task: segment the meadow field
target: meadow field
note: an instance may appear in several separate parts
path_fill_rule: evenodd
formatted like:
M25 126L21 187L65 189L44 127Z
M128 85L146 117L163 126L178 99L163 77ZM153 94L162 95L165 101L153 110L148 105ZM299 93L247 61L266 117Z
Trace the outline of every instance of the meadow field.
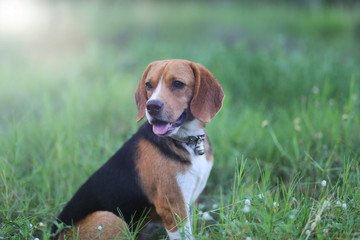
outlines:
M210 70L223 86L226 96L222 110L207 126L215 156L215 163L206 187L195 207L193 230L196 239L360 239L360 7L258 3L259 4L215 1L178 2L174 1L79 1L67 2L53 1L41 7L49 24L36 31L20 32L2 31L0 23L0 239L48 239L53 220L83 182L110 157L141 125L135 122L137 114L134 98L134 92L145 68L151 61L172 58L185 59L200 63ZM152 239L166 239L166 232L160 229ZM134 240L136 232L128 237Z

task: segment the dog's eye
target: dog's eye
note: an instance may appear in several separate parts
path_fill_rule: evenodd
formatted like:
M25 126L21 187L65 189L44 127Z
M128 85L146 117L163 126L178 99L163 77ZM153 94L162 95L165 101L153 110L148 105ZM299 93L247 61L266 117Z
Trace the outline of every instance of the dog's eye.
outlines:
M145 85L147 90L151 90L153 88L151 84L148 82L146 82Z
M172 83L172 88L175 89L182 89L185 85L183 82L179 81L178 82L177 80Z

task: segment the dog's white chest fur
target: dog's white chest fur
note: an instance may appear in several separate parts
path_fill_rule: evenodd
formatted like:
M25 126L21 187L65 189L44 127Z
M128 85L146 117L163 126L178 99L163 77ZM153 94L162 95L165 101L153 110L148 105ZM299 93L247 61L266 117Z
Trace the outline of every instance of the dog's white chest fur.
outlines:
M181 189L184 199L185 203L190 205L193 204L203 190L205 186L211 170L213 164L207 160L205 155L196 155L193 149L185 144L186 149L190 152L191 156L191 167L184 174L180 173L177 173L177 182Z

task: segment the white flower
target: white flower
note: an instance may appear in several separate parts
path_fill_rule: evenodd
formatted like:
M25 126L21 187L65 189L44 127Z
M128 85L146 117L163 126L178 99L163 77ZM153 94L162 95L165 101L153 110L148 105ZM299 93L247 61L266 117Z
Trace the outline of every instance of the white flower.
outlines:
M251 209L250 208L248 205L246 205L242 208L242 212L246 213L250 212Z
M342 209L345 210L347 209L347 204L345 203L342 204Z
M315 218L315 222L317 222L321 220L321 216L320 215L316 215Z
M218 208L218 206L215 202L212 206L213 210L214 209Z
M245 199L245 205L249 205L247 206L251 205L251 201L249 199Z
M279 205L280 204L274 201L273 204L274 207L278 207Z
M33 228L33 226L30 222L29 227L32 228Z
M43 222L40 222L39 225L40 227L44 227L45 226Z
M102 224L97 227L97 228L100 232L102 230L103 226Z
M326 180L323 180L321 183L322 186L325 187L326 187L327 183Z
M314 230L316 226L316 222L313 222L311 225L311 230Z
M306 230L305 234L308 235L310 235L311 231L310 233L310 230Z
M319 88L316 86L315 85L312 89L312 90L314 94L318 94L319 92Z
M246 240L251 240L251 237L246 237Z
M209 220L207 221L212 220L213 220L213 219L209 213L210 212L204 212L202 216L202 218L205 220Z
M38 238L34 238L34 240L41 240Z
M258 195L258 197L259 199L263 199L264 198L264 194L262 193Z
M341 202L340 201L336 201L335 205L338 207L342 206L341 205Z

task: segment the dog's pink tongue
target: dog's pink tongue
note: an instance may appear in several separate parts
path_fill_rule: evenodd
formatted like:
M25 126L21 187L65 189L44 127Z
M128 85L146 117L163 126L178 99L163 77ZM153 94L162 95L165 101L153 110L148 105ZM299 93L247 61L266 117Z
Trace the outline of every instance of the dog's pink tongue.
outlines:
M156 123L158 124L153 124L153 132L157 135L162 135L166 133L167 133L169 126L169 124L167 123L160 123L162 124Z

